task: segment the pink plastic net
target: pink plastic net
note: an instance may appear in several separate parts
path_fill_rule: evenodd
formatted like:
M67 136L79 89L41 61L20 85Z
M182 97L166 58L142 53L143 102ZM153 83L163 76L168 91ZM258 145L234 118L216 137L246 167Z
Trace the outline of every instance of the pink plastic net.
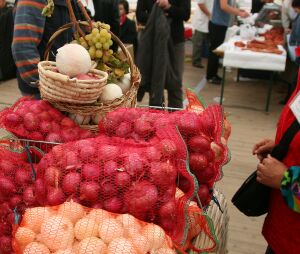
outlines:
M177 127L187 146L189 155L189 167L191 171L196 177L199 183L199 189L198 194L203 206L208 205L212 196L211 191L213 184L222 177L221 167L228 161L228 148L222 144L221 140L223 129L223 119L224 119L222 107L213 104L199 113L192 112L184 110L171 113L163 111L141 108L124 108L108 113L104 119L99 124L99 128L100 134L105 134L114 137L120 137L134 140L138 143L145 142L151 142L156 133L166 126L170 125ZM180 175L179 187L186 193L191 189L190 183L183 175Z
M63 114L46 101L40 100L34 100L29 97L23 97L16 102L13 106L4 110L0 114L0 126L11 132L19 138L41 141L55 142L59 143L72 141L91 137L93 136L90 131L82 129L72 120Z
M44 190L39 193L45 196L38 199L42 206L51 205L58 205L71 198L75 201L85 206L95 208L102 208L108 211L118 213L128 213L143 221L157 223L169 234L176 243L181 243L186 235L187 227L185 217L185 207L195 194L194 177L186 168L186 162L187 154L185 145L183 140L174 126L167 126L155 132L147 142L143 141L138 143L132 140L102 135L95 138L78 141L56 146L39 162L37 172L37 184ZM175 194L179 176L183 176L188 181L191 188L183 197L176 201Z

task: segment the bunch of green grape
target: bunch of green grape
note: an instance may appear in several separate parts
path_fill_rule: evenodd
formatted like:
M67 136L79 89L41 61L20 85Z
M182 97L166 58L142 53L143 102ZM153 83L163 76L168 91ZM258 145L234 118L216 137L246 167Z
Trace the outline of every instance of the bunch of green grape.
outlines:
M104 63L109 61L110 56L114 53L113 52L110 48L113 44L112 38L110 32L109 33L110 27L110 26L106 24L98 24L98 22L97 22L91 32L84 37L80 37L79 40L80 45L87 49L90 55L91 59L96 61L101 59Z

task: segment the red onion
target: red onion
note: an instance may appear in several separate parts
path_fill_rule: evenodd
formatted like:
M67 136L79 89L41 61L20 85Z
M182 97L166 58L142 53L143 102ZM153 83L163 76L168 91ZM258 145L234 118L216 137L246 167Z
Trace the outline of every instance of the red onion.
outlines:
M77 142L78 147L79 151L79 154L82 161L85 161L91 159L95 156L96 152L96 150L94 146L93 147L93 142L89 140L81 140Z
M9 205L11 209L13 209L18 206L18 205L22 203L22 197L18 195L16 195L12 197L9 201Z
M46 185L53 186L57 186L59 181L60 176L60 172L58 168L51 166L45 170L44 176L44 180L46 184Z
M55 133L59 133L61 129L60 125L56 122L54 120L52 123L51 121L52 128L52 132Z
M16 184L20 186L24 186L32 182L32 173L30 169L28 167L27 171L26 169L20 169L16 170L15 179Z
M60 125L64 128L70 128L75 127L75 123L69 118L68 117L64 117L61 121Z
M152 146L147 148L146 147L145 154L146 156L149 161L159 161L161 159L162 155L161 153L156 147Z
M26 115L25 113L24 120L24 124L25 128L29 131L34 131L38 129L39 127L39 121L36 116L32 113L27 113Z
M111 183L110 182L108 179L104 179L106 180L102 180L102 182L100 184L101 188L100 190L101 194L105 197L111 197L117 195L117 190L115 186Z
M32 103L29 109L32 113L37 114L38 114L42 112L42 109L39 104L36 103L36 101L32 101Z
M192 153L190 156L189 161L190 167L192 171L197 172L197 170L200 170L206 168L208 165L208 161L205 155L197 153Z
M48 133L50 133L52 130L52 126L51 122L43 121L40 123L40 131L45 134Z
M166 189L161 189L159 194L160 200L160 201L164 203L167 202L173 198L174 198L176 191L176 185L171 185Z
M210 142L209 138L203 135L199 135L191 138L188 143L188 147L192 152L196 152L203 153L210 149Z
M96 202L97 201L99 197L100 187L96 182L82 182L80 186L80 199L84 201Z
M53 108L50 108L48 111L49 115L58 122L62 120L61 119L63 118L62 112L61 114L57 109Z
M23 199L24 203L28 206L32 206L36 204L37 203L36 198L33 187L29 186L31 187L28 187L24 190L23 195Z
M159 210L159 214L160 218L167 218L172 219L176 218L176 205L175 200L172 200L162 205Z
M79 135L80 135L80 139L84 139L91 138L94 136L90 131L86 130L82 130L84 129L80 130Z
M0 253L3 254L9 254L13 253L12 244L11 246L12 241L11 237L5 236L1 236L0 239Z
M178 127L182 135L194 135L199 132L200 126L199 117L197 114L191 113L185 113L179 118Z
M153 209L156 204L158 200L158 192L157 187L147 181L142 181L133 184L124 195L125 204L127 205L128 210L132 215L137 217L139 218L144 217L147 212Z
M212 136L214 132L215 127L215 123L213 117L214 116L209 116L207 112L205 115L200 115L199 121L200 125L200 130L210 136Z
M132 128L130 123L124 122L122 122L116 130L116 136L123 138L127 138L130 134L132 132Z
M113 197L109 199L104 201L104 209L110 212L116 213L120 213L122 209L123 205L121 199L117 197Z
M16 167L13 163L13 162L9 160L1 159L0 162L0 168L1 172L2 172L6 175L11 175L15 174L15 171Z
M23 120L21 116L16 113L10 113L6 115L6 121L7 121L9 125L13 126L17 126L21 123L22 123Z
M39 119L43 120L45 122L50 122L52 121L52 117L50 115L47 111L43 111L39 114L38 115Z
M41 179L37 179L34 183L33 185L35 194L36 196L36 198L40 205L44 205L45 203L45 201L47 193L46 187L43 180Z
M160 129L164 128L170 124L170 120L167 118L163 116L159 118L155 121L154 126L156 129Z
M44 137L40 132L36 131L34 133L33 131L30 135L30 136L32 140L36 140L39 141L44 140Z
M52 142L62 143L63 142L62 138L59 134L55 133L49 133L46 138L45 141Z
M0 236L10 236L12 233L12 225L7 222L3 221L0 221Z
M199 183L207 183L215 178L216 174L214 169L211 167L207 167L205 168L199 169L195 172L193 172L195 175Z
M87 180L98 180L100 176L100 172L101 173L98 165L94 164L84 164L82 168L81 173L84 179Z
M98 149L98 158L101 160L105 161L112 160L118 156L119 152L119 148L115 146L111 145L108 145L107 144L100 146Z
M161 147L162 155L165 157L171 157L176 155L177 149L175 142L169 139L163 139L161 142Z
M63 189L57 188L50 188L48 189L47 200L47 205L54 206L59 205L66 201L66 198L62 190Z
M152 135L154 131L154 129L152 125L148 122L141 118L138 118L134 123L134 131L139 135L142 137L148 137Z
M202 206L207 206L209 203L211 199L211 193L210 195L209 190L207 186L203 184L199 186L198 195L198 196L200 199Z
M119 170L116 174L115 179L115 183L117 187L117 188L121 188L121 189L126 187L130 185L131 185L131 179L130 175L126 172L119 172Z
M62 129L61 134L62 137L64 141L73 141L77 139L78 135L78 130L75 128L72 128L68 129Z
M124 166L126 171L127 172L132 176L139 177L143 172L143 163L142 159L138 153L131 153L125 158L124 162Z
M69 172L64 178L62 182L62 188L65 193L69 195L70 195L77 192L81 179L81 177L79 173L73 172Z
M154 183L160 187L167 187L171 185L176 183L177 172L176 170L171 163L167 162L155 162L151 164L150 173L150 178L153 182Z
M11 211L11 210L8 203L3 203L1 204L0 205L0 218L7 216Z
M78 158L78 154L75 152L68 150L66 150L64 154L64 158L66 163L65 167L66 165L66 167L71 166L76 166L80 164Z
M111 176L112 176L112 177L116 175L118 167L118 164L114 161L107 161L104 165L103 169L104 177Z
M0 193L1 191L4 195L11 196L16 192L16 189L14 183L8 178L4 176L1 176L0 179Z
M179 187L184 193L188 193L189 192L191 188L191 184L189 180L186 178L182 176L180 176L179 181Z

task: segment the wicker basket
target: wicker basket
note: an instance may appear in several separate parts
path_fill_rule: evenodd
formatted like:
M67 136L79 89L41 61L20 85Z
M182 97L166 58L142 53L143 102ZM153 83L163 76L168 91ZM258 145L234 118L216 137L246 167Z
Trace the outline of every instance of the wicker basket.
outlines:
M101 94L107 82L108 74L100 70L92 69L88 72L94 74L100 79L88 80L79 80L76 78L70 78L69 76L56 72L56 63L49 61L43 61L38 64L39 78L39 88L43 99L53 102L58 102L80 104L86 104L95 103Z
M131 86L127 93L121 97L115 100L108 103L92 102L94 103L75 103L74 101L70 100L59 101L49 96L43 86L40 86L40 89L42 98L50 102L56 108L63 112L74 114L78 114L84 116L93 116L97 115L101 117L100 118L109 112L122 107L135 107L137 103L136 97L141 78L138 68L134 65L133 60L129 52L119 38L112 33L111 32L112 38L119 46L128 62L130 68L131 80ZM73 23L70 23L63 26L57 31L53 34L48 43L44 58L48 60L49 56L50 50L55 40L60 34L69 29L73 27ZM95 132L98 130L98 125L81 125L82 128L88 129ZM89 22L77 22L82 27L88 27L90 26Z
M227 201L224 196L220 191L216 190L215 189L214 195L217 199L218 200L223 211L223 213L222 213L217 205L212 201L211 204L206 212L207 214L212 220L215 231L216 236L219 242L219 244L218 249L216 253L219 254L227 254L228 228L229 221L228 206ZM195 240L194 244L195 244L196 248L202 249L208 246L210 246L211 242L211 240L205 235L200 234ZM196 254L196 252L192 251L191 250L189 254Z

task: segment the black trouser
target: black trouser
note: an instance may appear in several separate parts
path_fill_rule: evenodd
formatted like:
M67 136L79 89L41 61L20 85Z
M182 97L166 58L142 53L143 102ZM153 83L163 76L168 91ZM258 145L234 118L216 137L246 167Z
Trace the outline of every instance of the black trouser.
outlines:
M270 246L269 245L265 253L266 254L275 254L273 250L272 250Z
M213 53L213 49L214 50L223 43L226 35L227 27L228 26L222 26L214 24L211 22L209 22L209 44L210 42L207 70L207 76L206 74L207 79L211 79L213 77L217 75L219 64L219 57L215 54Z

